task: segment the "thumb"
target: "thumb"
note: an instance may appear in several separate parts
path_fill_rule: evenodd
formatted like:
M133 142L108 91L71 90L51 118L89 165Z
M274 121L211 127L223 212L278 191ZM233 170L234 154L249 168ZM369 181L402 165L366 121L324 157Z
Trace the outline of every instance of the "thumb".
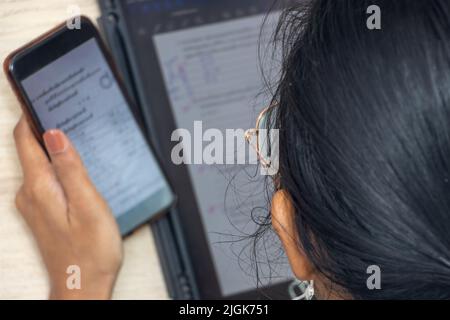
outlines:
M91 181L80 157L78 153L66 135L61 130L48 130L43 137L46 148L50 156L55 173L68 199L75 199L75 201L80 201L80 199L92 197L92 195L96 195L96 190Z

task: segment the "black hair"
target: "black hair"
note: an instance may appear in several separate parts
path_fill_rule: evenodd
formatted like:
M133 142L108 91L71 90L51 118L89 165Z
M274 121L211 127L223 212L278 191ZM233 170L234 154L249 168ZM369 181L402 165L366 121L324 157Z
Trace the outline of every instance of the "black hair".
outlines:
M311 0L303 1L282 13L275 37L276 50L282 53L282 73L273 98L280 103L272 112L276 127L280 129L280 186L292 197L301 247L316 270L337 287L342 289L342 293L356 299L450 299L450 0ZM381 271L381 290L369 290L367 268L372 265L379 266ZM369 5L377 5L381 10L381 29L370 30L367 26Z

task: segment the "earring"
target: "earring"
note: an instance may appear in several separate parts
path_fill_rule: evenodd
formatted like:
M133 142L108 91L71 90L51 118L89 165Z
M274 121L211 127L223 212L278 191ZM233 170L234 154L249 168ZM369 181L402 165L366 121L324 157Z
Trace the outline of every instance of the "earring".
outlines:
M309 281L302 281L297 279L290 284L289 289L289 294L292 300L311 300L314 296L314 282L313 280ZM301 291L299 295L297 291Z

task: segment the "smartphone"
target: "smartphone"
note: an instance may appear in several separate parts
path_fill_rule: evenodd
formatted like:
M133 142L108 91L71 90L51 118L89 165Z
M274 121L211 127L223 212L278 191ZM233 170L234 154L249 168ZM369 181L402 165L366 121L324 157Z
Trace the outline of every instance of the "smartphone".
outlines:
M69 137L79 153L94 184L107 201L117 220L122 235L126 235L138 226L163 213L173 204L175 197L149 141L144 136L142 126L132 111L130 99L118 74L111 58L96 28L88 18L80 17L80 29L69 29L65 23L60 25L9 55L4 62L4 70L18 98L27 119L38 140L43 144L43 133L50 129L60 129Z

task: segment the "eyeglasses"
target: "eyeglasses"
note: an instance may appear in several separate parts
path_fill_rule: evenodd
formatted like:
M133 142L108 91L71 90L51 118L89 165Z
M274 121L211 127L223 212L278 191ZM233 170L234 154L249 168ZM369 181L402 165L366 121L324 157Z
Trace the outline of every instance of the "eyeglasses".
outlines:
M269 112L280 104L278 102L274 102L269 106L262 110L257 118L255 128L247 130L245 133L245 138L249 145L255 149L257 156L263 168L270 168L272 163L271 158L271 146L267 132L268 124L270 127L269 118ZM256 143L254 142L256 139ZM267 134L260 134L265 133Z

